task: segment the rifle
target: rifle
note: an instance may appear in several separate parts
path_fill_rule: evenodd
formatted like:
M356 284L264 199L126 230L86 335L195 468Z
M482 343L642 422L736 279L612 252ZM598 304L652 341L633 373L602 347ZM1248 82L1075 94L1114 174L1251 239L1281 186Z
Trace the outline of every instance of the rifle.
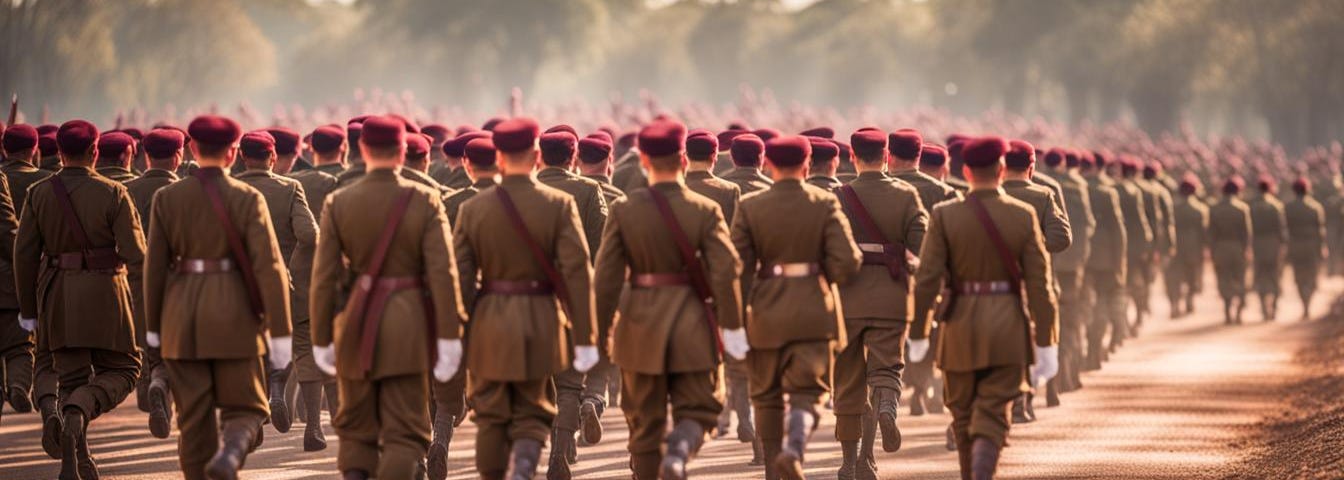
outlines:
M6 125L13 125L17 122L18 106L18 98L17 93L14 93L12 97L11 104Z

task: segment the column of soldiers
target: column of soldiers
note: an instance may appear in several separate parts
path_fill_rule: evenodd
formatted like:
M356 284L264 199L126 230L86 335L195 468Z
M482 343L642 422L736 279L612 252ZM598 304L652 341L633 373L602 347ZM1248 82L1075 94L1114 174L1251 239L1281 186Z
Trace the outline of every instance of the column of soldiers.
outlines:
M736 413L738 440L750 443L768 478L802 478L806 449L827 400L832 400L842 457L839 478L877 478L876 441L889 453L902 447L897 418L902 390L911 385L910 415L952 410L948 441L966 478L992 478L1011 424L1032 421L1035 388L1046 388L1046 406L1058 406L1060 394L1081 388L1081 371L1094 370L1150 317L1149 290L1162 270L1173 319L1192 313L1207 250L1214 266L1227 324L1240 323L1251 271L1265 321L1275 319L1282 268L1291 263L1307 317L1333 218L1299 178L1286 205L1276 198L1273 178L1261 179L1249 204L1241 199L1241 178L1228 179L1219 198L1207 198L1193 175L1176 182L1156 163L1089 150L1039 149L1024 141L953 135L947 148L925 143L919 131L863 128L841 143L827 127L792 135L738 125L718 135L660 117L632 136L627 153L603 130L582 138L566 124L543 131L530 118L494 119L481 130L418 125L400 116L365 116L318 128L305 138L283 127L247 132L228 118L206 115L181 128L101 133L89 122L72 121L53 130L15 124L4 131L0 201L0 237L11 305L4 332L4 398L18 412L40 410L45 452L62 461L61 478L98 478L86 435L88 424L136 391L154 437L167 438L176 413L180 465L185 478L233 478L262 440L264 422L285 433L294 419L305 422L304 451L325 449L321 412L325 403L341 441L337 464L344 478L445 478L453 430L472 412L479 430L475 466L483 478L532 478L549 439L548 479L567 479L581 445L601 442L601 418L617 388L630 433L630 468L636 478L686 478L688 464L709 437L726 435ZM286 396L287 383L298 384L298 404Z

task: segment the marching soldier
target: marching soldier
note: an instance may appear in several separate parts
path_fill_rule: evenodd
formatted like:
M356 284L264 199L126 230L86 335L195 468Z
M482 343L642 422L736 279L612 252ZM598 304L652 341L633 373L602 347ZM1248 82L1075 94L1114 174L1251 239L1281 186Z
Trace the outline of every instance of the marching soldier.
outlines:
M130 168L131 163L136 151L136 140L128 134L120 132L112 132L99 136L99 153L95 165L95 171L100 175L123 184L138 177Z
M41 160L38 166L40 169L52 172L60 170L62 166L59 155L59 150L56 137L59 126L48 124L37 127L39 135L39 148Z
M624 196L623 192L612 184L610 177L611 169L611 153L612 147L609 137L599 137L594 135L578 140L578 169L583 177L597 182L602 189L604 200L609 205Z
M13 254L21 324L37 323L39 348L49 349L59 379L60 415L44 418L44 437L59 438L62 479L98 478L97 468L87 446L87 423L118 406L133 389L141 367L136 345L127 265L142 262L145 246L139 220L124 186L93 173L99 133L95 126L81 119L63 123L57 134L62 170L29 188Z
M1126 232L1127 288L1131 301L1135 304L1136 318L1132 324L1128 322L1126 310L1122 302L1121 308L1122 323L1114 325L1110 345L1112 351L1119 347L1127 337L1137 335L1148 309L1147 304L1150 290L1147 280L1150 276L1151 260L1154 236L1147 212L1145 201L1146 191L1136 183L1140 166L1131 159L1125 158L1112 163L1117 165L1123 179L1114 183L1118 194Z
M356 180L364 175L366 169L361 155L361 151L358 148L348 149L347 163L342 171L333 174L337 179L337 184L338 188L346 186L352 183ZM347 143L351 145L357 145L361 135L363 126L363 121L367 119L367 116L361 116L351 119L347 124L346 131Z
M490 138L492 133L488 130L475 130L462 133L444 143L441 149L445 158L443 165L440 169L431 172L431 176L442 185L459 191L472 186L474 182L464 168L466 159L466 149L469 142L479 138Z
M572 363L575 371L585 373L599 361L589 256L580 215L573 196L538 183L532 173L540 160L537 145L539 130L534 120L519 118L496 124L493 137L503 178L499 185L481 192L461 206L454 234L458 263L465 278L481 278L479 293L463 299L474 308L469 332L472 343L491 347L469 350L466 364L471 373L469 394L478 426L476 461L477 471L485 478L530 479L535 472L541 449L552 428L556 410L551 378Z
M839 286L845 319L846 346L837 356L834 370L835 388L836 439L841 443L843 462L838 474L840 479L877 479L873 435L864 435L873 423L881 427L884 452L895 452L901 447L901 435L896 423L905 359L906 328L911 320L913 286L911 278L917 267L916 252L920 249L927 226L927 214L914 187L884 174L888 138L883 131L865 130L852 134L858 177L834 191L854 232L863 260L859 271ZM922 357L924 352L914 352L911 356Z
M634 191L612 206L610 221L605 226L594 279L597 296L618 297L628 277L631 288L612 331L612 361L622 369L623 408L630 428L629 448L631 469L636 479L685 479L688 461L699 451L724 405L718 385L720 337L727 355L744 359L748 342L741 324L738 279L742 265L734 252L724 218L716 202L691 192L683 183L685 128L678 123L663 120L642 129L639 139L641 163L653 185L647 191ZM668 434L669 402L673 430Z
M1178 194L1173 206L1173 221L1175 233L1175 252L1166 272L1168 293L1173 319L1194 313L1194 296L1202 291L1203 278L1206 252L1210 240L1208 236L1209 220L1209 209L1200 198L1198 180L1189 175L1179 183Z
M915 317L911 332L912 341L927 338L933 302L950 276L956 297L946 315L938 352L938 364L945 374L947 407L951 408L962 478L992 479L1010 429L1009 404L1027 390L1029 378L1049 379L1057 372L1057 318L1055 294L1049 282L1050 265L1033 207L1002 193L1000 180L1008 145L1002 138L970 139L963 152L966 174L973 186L966 199L944 203L934 209L921 253L915 293Z
M497 152L492 141L489 136L481 136L473 139L464 146L464 159L463 168L472 183L468 186L454 193L447 200L450 223L455 226L461 205L483 191L498 184L500 173L497 157ZM470 283L474 292L474 282L463 282Z
M624 197L624 193L612 184L609 178L612 147L609 134L600 130L578 141L577 148L577 167L582 177L595 181L602 190L604 201L609 205L616 200ZM588 373L582 398L586 406L581 406L580 413L587 412L588 418L600 419L607 405L617 401L620 381L620 371L604 356L597 366ZM610 318L609 312L614 312L620 297L597 297L597 314L599 319ZM592 422L581 417L583 428L594 434L600 427L600 423ZM599 334L599 345L607 345L607 330L601 330ZM590 444L584 440L583 444Z
M1241 313L1244 308L1246 288L1246 267L1252 239L1252 220L1249 206L1238 197L1243 187L1242 179L1234 177L1225 182L1222 189L1223 198L1209 208L1209 227L1210 249L1219 290L1224 303L1225 325L1241 324Z
M819 137L808 137L813 152L811 157L810 174L806 182L821 189L833 192L842 185L836 174L838 167L839 148L831 140Z
M770 166L774 183L769 189L744 198L733 219L732 238L744 265L743 277L758 277L751 291L748 325L751 395L756 414L757 433L763 445L767 478L803 479L802 461L808 439L816 424L821 396L830 391L826 378L833 364L836 341L842 346L846 336L830 283L844 284L858 271L862 260L836 196L803 182L808 172L810 144L804 137L790 136L773 139L765 150L765 162ZM785 416L785 394L790 408Z
M1302 320L1310 319L1311 305L1324 256L1325 223L1323 206L1310 195L1311 185L1307 179L1299 178L1293 184L1295 199L1283 206L1288 230L1288 258L1293 267L1295 281L1303 308Z
M1253 276L1255 288L1260 300L1262 317L1266 322L1275 320L1280 292L1284 257L1284 247L1288 240L1288 233L1283 204L1275 197L1275 181L1268 177L1262 177L1257 183L1259 194L1249 202L1253 231L1252 239L1254 264Z
M1091 251L1091 244L1097 221L1093 217L1087 182L1078 171L1079 165L1078 156L1060 148L1053 148L1047 152L1044 159L1048 172L1061 186L1062 198L1073 239L1069 247L1053 255L1051 264L1058 293L1060 325L1060 372L1047 386L1047 405L1058 405L1058 393L1073 391L1082 388L1080 376L1084 361L1086 321L1083 274Z
M430 162L431 143L432 139L428 136L423 134L409 133L406 140L407 148L403 166L400 170L400 176L422 184L440 192L441 196L445 198L454 191L443 186L427 174Z
M1123 296L1128 263L1126 259L1127 245L1127 231L1119 195L1114 182L1105 171L1105 156L1093 152L1081 151L1074 154L1079 156L1080 170L1087 182L1089 199L1096 224L1085 273L1085 281L1092 305L1091 321L1087 325L1088 350L1084 371L1099 370L1109 351L1103 344L1109 327L1114 344L1116 336L1123 336L1127 327Z
M1156 282L1156 275L1159 270L1165 270L1174 252L1174 241L1173 201L1172 194L1176 186L1163 184L1162 163L1152 161L1143 166L1142 179L1136 183L1145 190L1145 205L1147 209L1150 226L1153 232L1153 251L1150 257L1151 263L1147 270L1147 284L1151 286ZM1145 305L1151 304L1148 300L1149 292L1145 290ZM1145 310L1144 314L1151 314L1150 310Z
M742 134L733 139L730 151L734 168L723 175L722 178L737 185L744 196L748 194L767 189L773 184L772 179L761 172L761 161L765 145L759 137L753 134ZM744 281L742 287L744 291L750 291L750 284Z
M262 193L226 175L236 155L242 130L234 120L208 115L195 118L187 128L193 141L189 144L200 167L188 178L159 189L151 208L150 251L145 263L147 345L160 349L173 390L180 432L179 459L185 478L235 478L249 452L261 444L261 425L268 415L265 391L265 360L282 368L291 360L289 283ZM223 424L216 427L217 413Z
M357 181L331 194L324 209L312 276L311 309L314 360L327 374L336 376L342 400L333 422L341 441L336 463L346 479L409 478L420 474L430 439L430 377L445 382L458 371L463 351L461 340L464 315L457 287L458 280L448 224L439 192L398 174L404 160L407 132L404 122L394 117L375 116L365 119L358 145L367 172ZM342 309L337 313L340 291L351 292ZM383 219L385 223L372 230L367 228L369 218Z

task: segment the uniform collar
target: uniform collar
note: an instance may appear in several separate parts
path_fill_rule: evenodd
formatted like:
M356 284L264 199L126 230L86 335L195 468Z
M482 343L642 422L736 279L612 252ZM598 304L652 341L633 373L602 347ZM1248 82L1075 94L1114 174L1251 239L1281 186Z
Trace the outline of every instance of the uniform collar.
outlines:
M856 179L869 180L880 179L884 179L888 177L880 171L865 171L857 174Z
M236 176L238 178L267 177L273 176L273 172L269 170L261 169L250 169L241 173Z
M125 167L116 165L107 165L101 166L95 168L96 171L101 172L126 173L130 173L129 169Z
M94 169L90 167L78 167L62 166L58 173L60 176L90 176L94 175Z
M686 173L686 179L694 179L698 180L703 179L713 178L714 174L710 171L706 170L700 170L696 171L690 171Z
M1032 182L1026 180L1016 179L1008 179L1003 181L1003 187L1016 186L1027 186L1032 185Z
M539 171L537 174L537 178L563 178L573 176L573 173L561 167L555 166L547 166Z
M536 179L531 175L507 175L502 178L500 185L505 186L536 186Z
M1006 194L1002 187L994 189L989 189L971 190L966 195L981 198L995 198Z
M772 188L800 189L802 185L803 181L800 179L790 178L785 179L781 179L774 182Z
M668 181L666 182L661 182L651 185L651 188L662 193L670 193L681 192L685 187L682 182Z
M611 182L610 178L605 175L583 175L583 177L602 183L610 184Z
M483 177L472 183L472 186L476 188L481 189L488 187L493 186L497 184L494 179L494 177Z
M179 177L172 171L162 169L152 168L142 174L142 178L167 178L175 180Z
M374 181L395 181L400 175L399 168L395 168L391 169L383 169L369 170L365 171L364 176L368 179Z

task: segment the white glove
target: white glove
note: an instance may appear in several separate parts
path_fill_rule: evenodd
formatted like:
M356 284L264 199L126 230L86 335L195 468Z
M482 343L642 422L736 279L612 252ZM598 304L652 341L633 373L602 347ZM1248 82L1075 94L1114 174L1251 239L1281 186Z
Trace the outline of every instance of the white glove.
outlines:
M33 332L37 326L37 322L35 318L29 318L19 317L18 321L22 329L28 332Z
M744 329L738 328L736 329L722 329L723 349L732 358L736 360L744 360L750 349L749 343Z
M573 368L580 373L585 373L595 366L599 359L599 354L596 346L575 346L575 357L573 361Z
M437 339L437 360L434 366L433 375L438 382L447 382L452 379L460 367L463 351L463 346L460 339Z
M336 364L336 357L333 345L329 345L327 346L312 346L312 353L314 360L319 369L331 377L337 375Z
M158 332L148 331L150 332L146 332L146 342L149 347L155 348L159 348L161 345L161 340Z
M923 339L908 339L907 352L911 363L922 362L926 357L930 347L930 342L928 338Z
M292 360L292 336L284 336L282 337L274 337L270 339L269 350L269 358L272 369L284 369L289 365Z
M1054 378L1058 371L1059 366L1058 359L1058 345L1053 345L1046 347L1035 347L1035 353L1036 361L1031 370L1031 379L1033 386L1037 386Z

